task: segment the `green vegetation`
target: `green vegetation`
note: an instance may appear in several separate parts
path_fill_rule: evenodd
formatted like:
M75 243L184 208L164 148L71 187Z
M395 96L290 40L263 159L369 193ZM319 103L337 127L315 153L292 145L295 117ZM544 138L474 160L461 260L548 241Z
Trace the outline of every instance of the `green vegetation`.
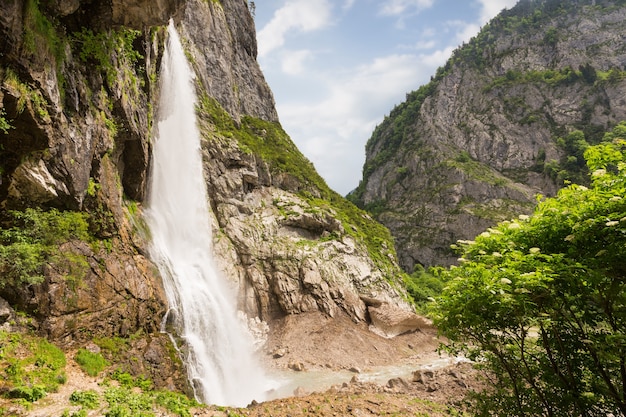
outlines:
M100 353L94 353L88 350L82 348L77 351L75 358L76 361L84 372L93 377L98 376L109 364Z
M539 83L546 84L551 87L555 87L565 85L570 85L584 78L582 71L577 71L568 66L564 68L555 70L550 69L538 71L534 70L524 72L517 70L509 70L502 76L494 78L490 84L485 87L484 91L487 92L502 86L518 85L524 83Z
M0 109L0 132L7 134L9 130L13 128L13 127L6 118L6 114L4 110L5 109Z
M74 405L79 405L85 408L90 409L96 409L99 405L99 397L98 393L93 390L86 391L75 391L71 394L69 398L70 402Z
M48 393L57 391L59 385L65 383L66 379L64 371L66 361L64 353L58 348L44 339L32 336L12 332L0 331L0 367L2 376L0 380L0 391L5 397L32 402L44 397Z
M28 85L20 80L17 74L10 69L6 69L4 72L4 79L3 81L7 87L15 91L18 97L17 106L17 112L22 113L26 107L27 102L31 103L36 114L41 118L48 121L50 118L47 108L47 102L39 90L33 89Z
M91 30L83 28L82 32L77 32L73 34L74 40L79 46L79 57L84 62L93 62L105 76L106 81L110 87L115 85L116 81L119 77L119 68L126 66L134 68L143 57L140 53L135 50L133 44L134 40L142 33L135 30L123 28L116 31L101 32L95 33ZM133 82L131 87L138 88L139 82L131 76ZM127 73L125 75L132 75Z
M191 417L190 408L200 405L195 400L191 400L185 396L181 394L169 391L152 391L152 381L141 377L135 378L126 373L114 372L111 376L112 379L120 383L120 386L111 386L106 389L104 395L105 400L108 404L108 409L104 415L108 417L133 417L137 416L148 417L155 417L154 408L161 407L170 412L182 417Z
M46 211L30 208L23 211L7 211L1 220L3 227L0 231L0 288L7 286L19 286L35 284L43 281L43 266L48 263L62 266L69 270L68 277L72 279L79 279L85 269L86 261L74 254L60 250L59 245L74 239L89 241L87 214L67 211L63 212L53 209Z
M445 284L438 274L439 268L432 268L427 271L422 266L418 264L412 274L404 274L404 284L407 290L407 291L418 311L422 312L426 311L428 304L433 301L435 297L441 294Z
M589 147L583 152L591 175L591 186L571 185L561 190L557 196L540 203L532 216L520 216L519 220L504 222L480 235L473 241L460 241L457 246L462 256L460 266L440 271L440 278L448 284L432 308L436 326L451 342L447 349L457 354L463 353L489 372L490 388L473 397L476 415L554 416L626 414L626 327L626 284L624 262L626 249L626 123L621 123L598 145Z
M27 51L36 56L47 56L54 57L59 65L64 59L63 42L59 36L53 22L40 11L40 0L27 0L25 8L24 29L24 46Z
M506 178L497 173L497 172L487 165L475 160L465 151L462 151L456 158L445 161L444 164L449 167L453 167L458 169L464 173L471 179L494 185L503 186L508 182Z

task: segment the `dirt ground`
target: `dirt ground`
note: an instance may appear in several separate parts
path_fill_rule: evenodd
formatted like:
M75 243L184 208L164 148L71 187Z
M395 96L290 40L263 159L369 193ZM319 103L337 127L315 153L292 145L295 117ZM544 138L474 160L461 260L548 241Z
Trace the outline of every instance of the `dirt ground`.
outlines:
M440 342L434 329L425 329L388 339L371 332L365 324L356 324L346 317L328 318L318 313L310 313L286 318L274 324L263 355L267 367L289 373L322 370L352 375L351 380L336 384L320 392L309 392L302 387L294 388L293 396L249 405L245 408L230 408L211 406L195 409L192 414L197 417L243 417L354 416L358 417L388 415L401 416L450 416L463 409L464 397L468 390L480 388L482 383L470 364L443 357L436 352ZM102 392L98 379L85 375L71 358L75 355L69 353L66 371L69 380L59 391L39 401L27 412L9 409L9 415L38 417L61 416L65 410L76 409L67 401L73 391L91 389ZM401 365L417 372L401 378L391 375L389 380L375 383L365 381L364 377L372 367ZM103 411L90 411L88 416L101 416Z
M244 409L224 411L213 409L198 411L196 415L204 417L233 416L265 417L330 416L354 416L358 417L388 415L403 416L448 416L464 409L464 396L470 389L479 389L482 383L471 364L442 356L436 351L441 342L435 329L429 328L388 339L371 332L365 324L356 324L346 317L328 318L318 313L308 313L304 315L290 316L273 326L266 348L268 365L275 368L299 369L303 367L305 371L318 369L353 370L353 379L349 382L336 385L323 392L308 393L304 390L296 389L293 397L285 398L252 405ZM386 383L370 383L360 381L360 376L368 372L371 367L402 365L410 369L414 365L415 373L408 378L391 377Z

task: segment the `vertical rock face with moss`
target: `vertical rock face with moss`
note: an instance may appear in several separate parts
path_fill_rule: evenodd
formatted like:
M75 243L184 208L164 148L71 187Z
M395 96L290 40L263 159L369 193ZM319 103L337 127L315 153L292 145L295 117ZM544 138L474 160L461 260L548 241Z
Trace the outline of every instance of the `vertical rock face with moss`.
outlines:
M156 332L167 306L158 272L145 254L147 233L141 219L150 162L150 139L159 89L159 66L169 17L177 22L189 60L196 73L205 172L213 217L216 259L226 277L239 285L239 306L251 316L269 321L290 314L320 310L329 315L347 314L356 321L366 321L366 307L361 297L376 298L408 309L400 283L402 277L388 230L328 188L280 127L273 98L257 63L254 22L244 0L166 0L152 1L10 0L0 3L0 65L0 220L5 231L0 237L0 295L15 308L32 314L40 331L54 339L70 343L98 336L126 336L139 331Z
M366 321L366 307L360 296L374 296L409 309L402 296L401 279L389 233L360 210L330 190L282 129L278 121L273 98L256 62L257 49L253 21L244 1L188 1L181 23L189 58L198 76L196 82L200 100L199 110L207 183L214 216L217 261L226 276L238 282L240 307L250 315L267 321L287 315L311 311L322 311L329 315L347 314L356 321Z
M532 210L537 193L551 196L564 180L579 181L584 167L582 153L587 145L598 141L605 130L626 117L626 50L624 46L626 9L623 1L535 2L523 1L490 22L469 44L462 46L428 84L407 95L407 101L398 105L374 132L366 147L367 156L361 184L351 195L351 199L366 208L391 230L396 242L401 265L409 272L418 265L452 264L456 257L449 247L459 239L470 239L496 222Z

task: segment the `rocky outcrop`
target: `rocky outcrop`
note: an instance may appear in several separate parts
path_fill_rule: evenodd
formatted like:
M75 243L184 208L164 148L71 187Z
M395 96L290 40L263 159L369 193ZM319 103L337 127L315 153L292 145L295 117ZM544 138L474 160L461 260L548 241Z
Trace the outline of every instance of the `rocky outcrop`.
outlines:
M217 263L227 277L234 278L238 284L240 304L248 314L270 321L282 316L320 310L332 317L341 310L357 321L367 320L365 303L360 300L361 295L378 296L409 311L409 306L392 286L397 270L385 270L373 261L363 243L347 232L334 209L278 187L267 165L257 157L244 153L234 142L212 135L210 141L205 141L205 157L210 195L215 216L214 231L216 238L215 247ZM278 184L283 184L283 178L278 178ZM394 253L387 251L392 258Z
M428 84L407 95L407 101L397 106L375 131L367 145L363 180L350 198L371 211L394 234L401 266L410 273L418 265L453 264L457 258L449 246L460 239L470 239L497 222L532 211L536 194L553 195L564 180L578 181L584 178L583 143L574 131L582 131L588 143L599 142L601 133L626 117L626 51L623 40L626 35L623 24L626 11L614 1L553 2L521 2L492 21L470 43L459 48Z
M217 262L226 277L237 284L240 308L251 317L269 321L300 313L322 311L326 316L347 315L354 323L368 320L362 296L374 297L411 311L400 284L401 273L388 232L366 214L329 190L279 126L272 95L256 62L255 24L244 1L161 0L152 2L138 0L110 1L54 0L39 7L36 1L12 0L0 3L0 32L6 41L0 47L0 116L10 127L0 133L3 145L0 149L0 221L13 226L8 210L22 211L30 207L85 213L89 221L89 238L64 240L46 257L40 269L43 280L1 281L0 295L35 318L35 327L49 338L69 345L96 337L125 336L139 332L147 337L158 330L167 307L159 275L145 253L147 232L141 218L150 161L150 138L158 89L159 67L166 32L163 25L173 16L197 76L206 179L211 201Z
M394 305L387 303L376 303L379 305L368 305L368 311L373 331L380 334L385 337L390 338L405 333L422 329L433 329L432 322L428 319L419 316L414 313L398 308Z

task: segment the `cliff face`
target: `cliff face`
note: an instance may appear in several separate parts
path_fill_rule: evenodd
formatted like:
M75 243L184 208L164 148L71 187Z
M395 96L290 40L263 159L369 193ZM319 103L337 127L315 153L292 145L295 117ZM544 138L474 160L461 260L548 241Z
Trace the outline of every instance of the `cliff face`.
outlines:
M251 316L270 321L290 314L319 310L329 315L346 314L356 321L366 321L366 306L360 297L377 298L408 309L398 279L401 274L388 231L341 197L332 193L279 126L272 95L257 64L254 23L244 0L123 0L11 0L0 3L0 35L7 41L0 45L0 198L3 233L0 242L0 294L14 308L31 314L40 332L65 343L83 342L95 336L126 336L141 330L149 334L157 331L167 306L159 275L145 253L147 235L141 217L150 160L150 137L158 94L159 67L168 18L174 16L196 76L207 186L211 199L216 257L226 277L238 283L240 307ZM73 213L86 220L85 232L67 217Z
M552 195L564 180L580 180L583 167L582 152L586 144L600 141L599 134L626 117L626 57L624 20L626 13L623 1L523 1L490 22L470 43L459 48L429 84L407 95L407 101L396 107L373 134L367 145L363 181L349 198L368 209L391 230L397 245L401 264L409 273L418 264L425 266L454 263L455 257L449 246L460 239L470 239L497 222L533 210L536 194Z

